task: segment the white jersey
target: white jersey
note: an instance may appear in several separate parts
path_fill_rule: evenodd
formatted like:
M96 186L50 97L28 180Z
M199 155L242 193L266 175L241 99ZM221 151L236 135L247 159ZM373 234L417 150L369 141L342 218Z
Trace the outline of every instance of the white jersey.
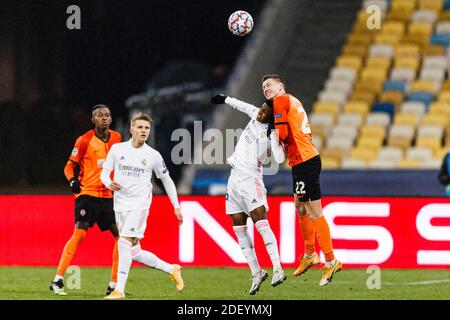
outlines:
M133 147L130 140L126 142L114 144L111 148L103 165L104 170L110 171L114 171L114 181L120 185L120 190L114 192L114 211L126 211L140 209L148 209L150 206L153 187L151 181L153 170L159 179L163 179L166 175L169 176L168 170L160 153L145 143L141 147L137 148Z
M268 125L255 120L260 109L258 108L234 98L227 97L225 103L242 112L246 113L251 119L246 126L241 135L236 145L234 152L226 161L234 168L243 173L251 176L262 177L262 165L266 158L270 156L271 150L271 145L269 137L267 135Z

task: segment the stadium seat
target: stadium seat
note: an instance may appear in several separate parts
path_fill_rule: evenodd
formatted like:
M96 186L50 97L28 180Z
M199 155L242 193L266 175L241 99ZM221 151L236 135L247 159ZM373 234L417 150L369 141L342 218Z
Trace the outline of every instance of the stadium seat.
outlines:
M378 124L368 124L370 125L365 125L361 127L360 132L360 138L365 137L372 137L383 140L385 138L386 132L386 127Z
M450 103L448 102L434 102L430 104L429 109L429 114L445 115L448 117L450 117Z
M418 160L422 162L428 161L432 159L433 154L432 150L426 147L419 147L415 146L417 147L412 147L407 150L406 153L405 158L408 159Z
M407 57L403 58L397 58L394 60L394 64L395 68L407 68L412 69L416 71L418 68L420 63L419 59L410 57Z
M399 91L404 93L406 90L406 84L404 81L394 80L385 80L383 84L383 91Z
M398 21L405 22L405 23L409 21L411 16L412 16L413 10L414 9L392 8L387 14L387 20L392 21Z
M354 81L356 78L356 72L354 69L347 67L333 67L330 71L330 79L333 79L347 81Z
M350 99L352 101L360 101L371 104L375 101L376 97L376 93L364 91L359 91L361 92L356 91L351 94Z
M391 62L390 58L378 56L379 57L368 57L366 61L366 67L369 68L379 68L387 71L389 69Z
M450 103L450 91L448 90L441 90L441 91L438 96L438 102L443 102Z
M426 80L434 82L436 91L440 89L441 84L445 77L445 71L444 69L426 68L422 68L421 72L420 73L420 79L422 80Z
M327 113L329 112L324 113L318 112L314 111L316 112L311 113L309 117L309 120L312 127L320 126L327 127L332 127L335 119L333 113Z
M328 113L332 115L334 117L339 113L340 109L339 104L335 102L327 102L319 101L321 102L316 102L313 106L313 111L319 113Z
M439 56L445 54L445 49L444 47L440 45L426 44L423 48L422 52L424 56L432 56L434 55Z
M315 125L317 126L312 125L311 128L313 138L314 136L318 136L324 140L329 136L329 132L331 131L330 127L328 127L320 125Z
M434 81L426 80L417 80L412 83L410 88L410 92L426 92L435 95L438 89L436 84Z
M330 138L329 137L330 140L334 138L341 138L349 140L350 140L352 144L353 142L356 137L358 133L358 127L356 126L340 125L336 125L338 126L333 127L331 131Z
M399 10L412 11L415 9L416 5L416 1L414 0L392 0L391 5L391 9L394 10Z
M357 142L356 144L357 148L364 148L371 149L378 152L378 150L382 147L383 143L383 139L379 137L360 137Z
M339 160L335 158L326 157L322 157L321 159L322 163L322 168L325 169L338 169L339 167Z
M343 169L366 169L367 165L365 160L361 158L356 158L350 157L352 158L344 158L341 163L341 166L339 166Z
M409 35L419 36L421 35L429 37L431 34L433 30L433 26L431 23L419 22L411 22L408 27L408 31Z
M382 28L382 33L385 34L392 34L397 35L402 37L405 32L405 24L399 21L387 21L383 23Z
M398 44L400 41L401 37L400 35L386 34L378 34L374 36L375 41L374 39L375 44L382 44L394 46Z
M390 125L391 119L391 118L388 113L380 112L371 112L367 115L366 120L366 124L367 126L374 125L378 125L386 127Z
M362 70L361 76L361 80L366 80L383 81L386 79L387 75L387 69L381 69L377 67L367 67Z
M384 91L386 92L382 92L379 99L379 102L384 103L391 103L395 105L397 108L403 102L404 98L403 93L399 91Z
M366 92L371 93L378 94L382 91L383 81L381 80L375 80L369 79L367 80L361 80L356 83L354 89L354 93L359 92Z
M393 46L392 46L388 44L373 44L369 47L369 51L368 56L371 57L379 57L377 56L389 58L393 56L394 52Z
M407 125L411 126L415 128L418 125L420 118L421 117L416 114L410 113L397 113L394 117L394 122L393 120L394 125Z
M367 164L372 160L376 158L378 151L371 148L363 147L356 147L350 151L350 157L353 158L361 159L362 160Z
M420 9L415 11L414 11L412 16L411 19L412 22L422 22L432 24L434 24L438 18L436 11L427 9Z
M372 42L372 38L371 36L367 34L362 34L360 33L356 34L352 33L348 36L346 44L347 43L349 45L356 45L367 46Z
M321 136L317 135L313 135L312 138L312 142L316 148L320 151L322 149L323 143L323 138Z
M411 113L416 114L422 116L426 111L426 105L421 102L415 101L409 101L405 102L401 105L400 110L401 113Z
M433 95L427 92L412 92L408 97L408 101L418 101L424 103L427 107L433 100Z
M437 34L446 34L450 35L450 21L440 21L436 24L436 28L435 30Z
M390 80L398 80L407 82L411 82L415 79L416 75L416 73L415 69L411 68L400 68L394 67L391 72Z
M389 137L403 137L407 138L411 140L413 139L415 133L415 129L414 127L410 125L400 124L393 124L390 128L389 133Z
M378 154L378 158L390 160L396 162L402 159L404 155L404 152L402 148L394 146L385 146L380 149Z
M419 160L413 159L408 159L404 158L406 159L401 159L397 164L397 168L402 169L417 169L421 168L422 164L423 163Z
M404 152L410 147L412 142L412 138L410 138L402 136L391 136L388 138L387 145L388 146L397 147L401 148Z
M444 135L444 127L440 126L441 125L429 124L421 124L417 129L417 137L434 137L440 139L442 139Z
M419 0L419 6L417 6L421 9L429 9L434 11L437 13L438 13L442 10L443 6L443 0Z
M344 125L358 127L360 126L362 122L362 118L360 114L354 113L343 113L345 114L340 114L338 117L337 124L340 125Z
M324 86L325 91L329 92L330 91L336 91L345 93L348 97L348 95L351 91L353 86L353 83L349 81L343 81L330 79L325 82L325 88Z
M347 102L344 106L344 112L347 113L356 113L360 114L363 118L367 115L370 109L370 105L367 103L366 103L359 101L349 101L351 102Z
M425 162L422 162L421 169L439 169L442 163L442 159L440 158L433 158L435 159L431 159Z
M441 140L441 139L434 137L418 137L416 140L416 144L414 144L418 147L425 147L430 148L433 152L433 154L436 154L438 150L442 147Z
M395 49L395 55L394 55L396 59L405 58L409 58L418 59L420 56L420 49L418 45L410 44L399 44Z
M421 120L421 124L431 124L438 125L444 127L448 126L449 120L448 116L436 114L432 114L428 113L423 116Z
M396 108L394 104L392 103L375 103L372 107L372 112L384 112L388 114L391 119L393 118Z
M448 67L448 62L447 58L443 55L433 55L427 56L425 55L423 59L423 68L427 68L438 69L446 70Z
M354 138L345 136L333 136L327 140L326 147L330 150L341 150L345 152L347 152L351 150L354 144L353 141Z
M434 44L443 46L444 48L448 48L448 47L450 43L450 35L446 34L433 34L430 38L430 44Z
M353 55L358 57L362 57L366 56L367 49L366 46L360 45L346 45L342 50L342 54L346 56L351 56Z
M361 68L362 64L362 60L361 57L357 57L352 55L350 56L342 56L338 57L336 62L336 66L341 67L346 67L351 68L357 71Z
M340 106L341 106L346 102L347 98L346 94L344 92L330 91L324 90L319 93L318 97L320 102L332 102L336 103Z

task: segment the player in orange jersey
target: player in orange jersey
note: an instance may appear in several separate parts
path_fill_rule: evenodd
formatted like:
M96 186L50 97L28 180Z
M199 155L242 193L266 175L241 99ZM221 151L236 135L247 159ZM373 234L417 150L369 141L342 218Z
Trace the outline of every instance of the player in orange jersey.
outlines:
M316 236L320 247L325 256L326 263L323 269L323 273L319 285L324 286L331 281L335 273L342 269L342 263L334 257L331 237L329 227L322 211L320 183L321 159L318 151L312 142L311 130L306 113L300 101L285 91L285 83L279 75L269 74L262 77L262 89L267 102L273 105L275 124L280 141L283 143L289 159L289 165L292 169L294 199L305 244L305 253L300 261L300 265L294 273L298 277L311 267L320 263L320 259L316 252L314 245Z
M50 289L57 295L66 295L63 282L64 274L70 263L79 245L85 237L87 230L96 223L102 231L110 230L115 240L115 244L113 252L113 261L110 282L107 289L107 294L113 291L117 281L118 251L117 242L119 235L114 215L112 193L100 180L100 175L103 163L112 145L121 141L121 134L109 129L112 119L110 109L107 105L99 104L92 107L92 122L95 127L78 138L67 163L64 169L64 173L75 196L75 228L73 234L64 247L55 277L50 285Z

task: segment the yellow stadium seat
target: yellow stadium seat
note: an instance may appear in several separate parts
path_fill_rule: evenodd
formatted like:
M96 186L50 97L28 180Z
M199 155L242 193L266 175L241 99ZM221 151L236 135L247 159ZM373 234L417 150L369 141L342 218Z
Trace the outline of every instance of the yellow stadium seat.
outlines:
M361 101L367 103L371 105L375 100L376 96L376 94L372 92L362 91L357 91L353 92L350 98L351 101Z
M391 62L392 61L388 58L387 57L375 56L376 57L371 57L367 58L366 65L367 68L379 68L384 70L388 70L390 66Z
M365 125L367 126L363 126L360 131L360 138L365 137L376 137L380 139L384 139L386 134L386 129L384 126L380 125Z
M359 101L350 101L352 102L347 102L344 106L344 112L347 113L360 113L363 118L367 115L370 110L370 105L367 103Z
M357 147L353 149L352 149L350 153L350 156L353 158L361 159L367 163L376 158L378 151L370 148Z
M434 81L428 80L417 80L413 82L410 88L410 92L422 91L430 93L434 95L435 93L436 95L437 88L436 84Z
M410 68L416 70L417 70L419 66L420 60L415 58L399 58L394 60L394 67L397 68Z
M402 36L405 32L405 24L399 21L387 21L382 23L382 28L381 32L385 34L394 34Z
M417 159L401 159L397 164L397 168L400 169L417 169L421 168L423 162Z
M419 122L419 118L416 114L408 113L397 113L394 117L394 124L404 124L409 125L415 127L417 126Z
M438 100L440 102L449 102L450 104L450 91L444 90L443 90L439 93L437 101Z
M450 10L444 10L446 11L442 11L439 16L439 21L450 21Z
M338 103L328 102L315 102L313 106L313 110L314 112L323 113L329 113L333 115L334 118L337 114L338 114L340 109Z
M401 38L399 35L391 34L383 34L379 33L381 34L376 34L374 37L374 42L377 44L384 44L395 45L399 43Z
M394 8L390 10L387 15L386 21L392 21L409 22L410 19L413 13L413 9L401 9L403 8L396 9Z
M353 56L349 56L345 55L347 56L341 56L337 58L336 65L340 67L349 67L353 69L358 70L360 69L362 65L362 61L361 57Z
M363 68L361 75L361 80L369 80L382 81L386 79L387 75L387 70L385 70L378 68L372 67L368 67L364 69Z
M392 0L391 7L392 10L397 10L401 9L402 10L406 10L411 11L415 9L416 5L416 1L414 0Z
M387 143L388 146L393 146L401 148L404 152L405 151L411 146L411 143L412 139L407 137L400 136L396 136L394 137L389 137Z
M353 45L368 46L372 41L372 37L370 34L362 33L352 33L348 36L346 44L347 43L349 45Z
M440 89L442 91L450 91L450 80L447 80L443 81L443 82Z
M375 137L360 137L357 142L357 148L366 148L375 150L378 154L379 149L382 147L383 143L383 139L382 139Z
M418 45L410 44L399 44L395 49L395 58L411 58L418 59L420 56L420 49Z
M438 15L440 13L443 7L443 0L419 0L419 8L422 9L427 9L435 11Z
M435 158L437 158L443 160L446 155L446 154L450 152L450 146L445 146L441 148L440 148L436 151Z
M448 117L450 117L450 102L434 102L430 104L429 109L429 114L433 114L440 115L440 116L445 115Z
M321 159L322 163L322 168L325 169L338 169L339 167L339 160L335 158L326 157L322 157Z
M384 91L386 92L382 92L379 98L379 101L382 102L388 102L393 103L397 108L403 102L404 98L403 93L399 91Z
M423 22L411 22L408 27L408 34L411 35L423 35L430 36L433 30L433 25L429 23Z
M422 50L424 56L431 55L444 55L445 53L445 49L443 46L439 45L427 44ZM450 21L450 16L449 19Z
M336 148L332 148L326 147L321 152L321 156L323 156L325 158L333 158L340 162L343 157L347 155L348 151L343 149Z
M377 94L381 93L383 86L383 80L375 80L369 79L367 80L362 80L358 81L355 85L354 92L359 92L361 91L373 93Z
M323 140L325 140L327 136L328 130L327 128L321 125L316 125L311 127L312 135L313 137L316 136L320 137Z
M419 147L426 147L430 148L433 152L433 156L434 155L441 149L442 145L441 139L434 137L418 137L416 140L416 146Z
M449 120L448 116L441 114L436 114L428 113L423 116L421 120L421 124L433 124L442 126L445 128L449 124Z
M401 43L404 44L412 44L419 45L421 49L429 44L429 35L425 34L407 34L401 39Z
M367 53L367 49L365 46L355 45L345 45L342 50L342 54L345 56L353 56L364 57Z

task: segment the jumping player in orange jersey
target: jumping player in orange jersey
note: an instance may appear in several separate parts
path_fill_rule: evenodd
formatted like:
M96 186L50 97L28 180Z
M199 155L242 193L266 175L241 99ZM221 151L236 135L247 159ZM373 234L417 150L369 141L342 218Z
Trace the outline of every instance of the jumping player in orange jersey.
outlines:
M75 196L75 228L73 234L64 247L55 277L50 285L50 289L57 295L66 295L63 282L64 274L70 264L78 246L85 238L87 230L96 223L102 231L110 230L115 240L111 277L106 293L108 294L114 290L117 279L118 257L118 249L117 242L119 238L119 232L116 224L111 191L101 183L100 176L103 163L112 145L121 141L121 134L109 129L112 119L110 109L107 105L99 104L92 107L92 122L95 127L78 138L67 163L64 169L64 173Z
M295 270L294 275L299 276L305 272L312 266L318 265L321 261L314 248L316 236L320 247L325 256L326 263L323 269L323 273L319 285L323 286L328 284L332 279L335 273L342 269L342 263L334 257L331 237L329 227L322 211L320 183L321 159L318 151L312 142L311 130L306 113L300 101L285 91L285 83L279 75L271 74L262 77L262 89L267 102L272 103L276 130L279 136L279 140L283 143L289 159L289 164L292 168L293 190L295 205L299 217L299 221L305 244L305 253L300 262L300 266Z

